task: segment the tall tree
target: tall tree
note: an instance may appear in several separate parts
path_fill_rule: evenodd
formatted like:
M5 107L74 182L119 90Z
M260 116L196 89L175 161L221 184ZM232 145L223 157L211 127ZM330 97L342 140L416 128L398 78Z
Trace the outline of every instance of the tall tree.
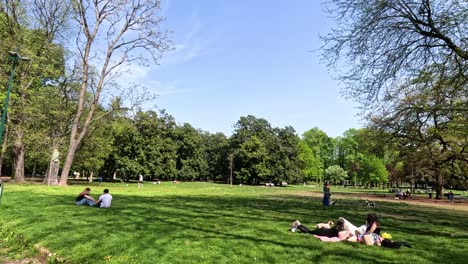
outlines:
M335 183L340 183L348 177L348 176L345 170L338 165L332 165L325 170L325 179L331 181Z
M400 86L401 80L417 78L421 70L433 64L444 65L449 61L456 61L456 71L465 75L468 62L467 30L468 26L468 6L465 1L450 0L335 0L328 2L329 12L336 19L336 26L328 35L324 36L323 57L327 62L329 66L334 67L343 62L349 70L339 77L344 81L348 95L359 100L368 109L385 96L385 92ZM437 67L432 70L441 71Z
M156 63L161 54L170 48L170 42L166 31L161 31L161 25L164 19L156 14L160 9L160 2L156 0L125 0L121 1L71 0L78 29L76 40L79 60L78 64L81 68L81 87L79 93L79 98L75 116L71 126L69 145L59 184L63 186L67 185L68 176L77 148L85 136L93 119L103 91L111 82L121 67L135 62L145 63L149 57ZM94 96L90 104L85 104L85 97L86 91L92 91Z
M320 181L323 177L325 168L331 165L334 158L333 153L334 152L333 139L329 137L326 133L316 127L307 131L303 133L302 139L309 147L312 151L314 156L312 160L314 160L316 164L313 167L317 168L316 172L317 174L315 177Z
M441 199L444 179L450 176L442 173L455 162L468 163L468 141L466 132L468 127L468 109L466 109L468 97L467 80L459 78L454 78L442 80L440 76L434 76L432 72L426 72L421 74L420 78L410 82L402 88L404 92L393 95L388 102L370 117L372 121L379 129L392 134L394 139L398 142L406 154L406 158L412 160L419 160L417 164L430 168L436 183L436 198ZM414 153L418 153L416 159Z
M241 165L240 170L236 171L236 174L241 181L250 184L258 184L262 181L266 181L271 172L268 166L268 152L266 147L264 143L256 136L252 136L246 141L242 143L238 152L238 161Z
M272 179L274 181L279 183L283 181L297 182L303 179L303 174L300 168L300 161L299 159L300 149L299 145L300 139L296 134L295 130L290 126L283 128L277 128L273 129L274 133L274 141L267 145L270 154L269 163Z
M299 151L300 149L299 156L299 167L302 171L304 176L303 180L306 181L319 181L318 175L319 175L321 169L320 168L320 162L316 160L314 155L311 149L305 142L301 140L299 144Z
M11 119L14 124L10 130L13 137L14 174L17 181L24 181L24 170L26 149L25 138L28 134L27 130L28 114L31 96L30 88L43 86L45 82L54 80L63 75L64 66L62 46L58 45L58 35L65 30L64 26L68 17L69 6L59 0L36 0L29 3L18 1L5 1L0 3L0 20L2 31L2 50L21 47L22 56L28 56L31 62L19 64L14 92L17 96L12 101L12 112Z
M177 151L177 161L178 178L188 180L198 180L202 178L206 179L207 175L207 169L208 165L206 159L206 155L205 146L200 132L187 123L185 123L177 129L176 136L176 142L178 146Z
M210 133L203 133L204 144L206 147L206 156L208 168L208 172L212 180L227 180L227 176L229 175L229 163L228 159L229 153L229 142L226 136L222 133L208 134Z

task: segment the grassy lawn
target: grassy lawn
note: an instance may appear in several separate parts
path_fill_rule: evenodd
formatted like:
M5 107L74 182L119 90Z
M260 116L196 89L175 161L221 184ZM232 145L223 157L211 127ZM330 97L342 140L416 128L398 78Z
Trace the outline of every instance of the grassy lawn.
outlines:
M114 199L110 210L74 205L74 198L85 186L73 185L66 188L35 185L6 185L0 213L0 247L7 245L16 250L9 250L10 258L22 258L21 249L30 248L37 244L50 250L69 263L388 263L465 263L468 258L468 212L459 210L409 205L404 203L379 202L376 208L366 208L363 201L352 197L340 201L338 206L325 210L321 207L321 199L306 195L321 189L299 186L277 188L234 186L206 183L188 183L174 184L165 182L161 185L145 184L144 189L138 189L136 184L105 184L101 187L91 186L93 197L99 196L104 188L109 188ZM306 234L288 232L290 222L298 219L307 226L343 216L357 225L363 224L366 213L375 211L381 218L383 231L391 234L395 240L406 241L413 245L413 249L403 248L398 250L368 246L352 243L326 243Z

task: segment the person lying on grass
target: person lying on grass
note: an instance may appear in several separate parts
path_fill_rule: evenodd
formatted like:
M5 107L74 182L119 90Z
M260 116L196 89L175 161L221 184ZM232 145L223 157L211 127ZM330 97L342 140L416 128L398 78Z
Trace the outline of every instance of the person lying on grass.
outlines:
M297 220L292 223L292 226L291 231L294 232L299 229L302 233L306 233L322 237L329 237L327 238L337 237L340 239L346 239L352 234L344 230L344 221L338 220L336 224L337 225L331 225L330 222L326 224L322 223L317 224L317 228L313 230L311 230L302 224Z
M112 195L109 194L109 190L104 188L103 193L99 198L95 205L94 206L102 208L110 208L111 206L112 199Z
M318 238L322 241L331 242L349 241L350 242L360 242L369 245L377 245L390 248L399 248L402 246L412 247L408 242L400 242L392 241L390 235L386 233L383 233L384 236L380 236L380 223L377 215L373 213L369 213L366 217L366 224L358 228L344 218L340 217L337 222L337 225L329 228L330 224L318 224L316 230L310 230L304 226L297 220L292 223L291 231L294 232L298 229L302 232L311 234Z
M390 235L386 233L381 233L381 228L379 219L375 213L369 213L366 217L366 224L358 228L351 223L345 219L341 217L338 219L344 222L344 230L355 233L355 236L350 236L345 240L352 242L358 242L363 243L367 245L376 245L391 248L400 248L401 246L405 246L411 248L410 244L406 242L402 242L392 241Z
M92 196L90 196L91 189L89 188L85 188L76 198L76 205L87 205L92 206L94 205L96 201L95 200Z

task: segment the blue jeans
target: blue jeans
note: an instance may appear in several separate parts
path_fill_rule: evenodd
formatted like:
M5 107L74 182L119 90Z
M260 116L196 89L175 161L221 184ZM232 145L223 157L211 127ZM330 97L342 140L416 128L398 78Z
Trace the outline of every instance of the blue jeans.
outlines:
M323 198L323 202L322 200L323 206L329 206L330 204L330 195L325 194Z
M96 203L93 201L85 198L80 201L76 202L76 205L87 205L92 206Z

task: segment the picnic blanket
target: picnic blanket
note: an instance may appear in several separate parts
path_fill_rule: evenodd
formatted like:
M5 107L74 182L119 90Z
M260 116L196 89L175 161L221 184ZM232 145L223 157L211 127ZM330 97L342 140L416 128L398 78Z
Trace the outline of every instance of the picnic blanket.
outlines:
M315 235L313 236L319 239L323 242L339 242L347 239L350 234L350 232L346 231L342 231L338 233L338 237L333 237L319 236Z
M343 241L340 238L336 237L332 237L320 236L315 235L313 236L319 239L323 242L338 242Z

